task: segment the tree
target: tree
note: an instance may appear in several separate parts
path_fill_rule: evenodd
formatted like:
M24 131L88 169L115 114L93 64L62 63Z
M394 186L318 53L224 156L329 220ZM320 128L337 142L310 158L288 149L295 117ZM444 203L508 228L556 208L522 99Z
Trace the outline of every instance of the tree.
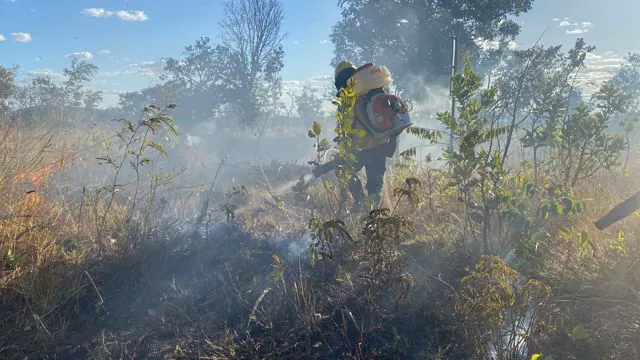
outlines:
M513 21L507 20L507 16L525 13L532 8L533 0L512 1L508 0L485 1L477 0L400 0L394 1L372 0L339 0L338 4L342 9L342 18L332 29L331 39L335 47L333 64L345 59L358 63L373 62L384 64L395 71L395 81L399 88L414 96L423 95L424 87L412 86L412 82L417 78L425 78L431 82L449 76L451 60L451 39L454 34L458 34L460 47L474 60L479 60L481 52L480 40L490 41L497 40L504 45L519 33L520 27Z
M119 103L120 111L124 117L129 118L137 117L146 106L153 104L171 103L169 97L175 94L176 89L170 85L176 83L170 82L165 84L160 84L140 90L140 91L127 92L119 95Z
M577 92L576 79L580 71L584 66L584 61L588 53L592 52L595 48L587 45L580 37L566 54L561 51L561 46L553 46L546 48L541 45L536 45L528 49L512 51L502 64L497 68L494 83L499 92L500 104L494 116L509 123L503 150L502 161L506 161L515 132L519 129L524 128L523 146L532 148L537 177L538 150L550 144L553 139L555 130L559 122L563 120L577 100Z
M309 123L313 121L318 121L326 116L325 112L322 108L323 103L323 99L318 95L318 91L309 86L305 86L300 94L293 95L293 99L296 107L296 116L305 123Z
M618 71L613 78L612 78L606 83L619 87L622 93L630 97L630 110L634 112L640 112L640 53L630 53L625 57L626 63Z
M283 6L279 0L230 0L225 3L224 10L224 16L221 25L225 40L223 43L229 50L228 64L234 71L228 83L236 85L228 87L231 111L240 118L242 125L255 126L259 117L264 115L265 111L278 105L281 92L281 81L279 74L283 67L284 52L282 42L284 35L281 30L283 18Z
M221 45L212 46L209 37L202 37L196 41L195 44L186 46L183 59L165 58L165 74L161 75L161 79L173 81L185 96L194 96L215 91L222 95L227 96L227 90L236 86L233 82L234 71L233 56L231 50L225 46ZM224 97L224 101L229 100Z
M65 68L63 72L64 80L61 85L61 98L59 103L60 115L60 122L63 122L69 108L78 108L82 106L87 95L90 97L89 104L95 107L102 101L102 97L101 92L87 92L84 88L85 83L90 82L93 77L98 71L98 67L94 64L83 61L77 59L73 59L70 68Z
M17 87L15 83L15 77L18 69L17 66L10 69L0 66L0 116L4 115L9 109L9 103L12 97L17 91Z
M65 68L62 75L64 80L57 82L47 75L39 75L33 78L27 85L16 88L12 98L21 111L21 118L27 121L42 120L45 116L49 117L54 116L60 125L64 122L77 120L86 116L95 116L95 110L102 101L102 91L87 90L85 86L98 71L98 66L86 62L73 59L70 68Z
M168 101L182 105L174 115L176 121L186 122L190 124L217 119L220 127L230 127L221 120L227 118L221 115L225 109L225 105L233 100L232 96L238 83L235 77L235 67L231 50L227 47L222 45L212 45L209 37L202 37L195 42L195 44L186 46L182 59L165 58L165 73L160 78L165 81L165 86L156 88L162 91L164 97L169 96L173 98Z

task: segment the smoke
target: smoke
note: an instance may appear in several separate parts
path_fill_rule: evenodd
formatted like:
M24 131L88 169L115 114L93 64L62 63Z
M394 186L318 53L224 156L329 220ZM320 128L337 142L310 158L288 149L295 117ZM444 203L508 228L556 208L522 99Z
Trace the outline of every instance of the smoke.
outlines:
M296 261L307 254L310 246L313 242L310 231L306 231L302 236L296 237L292 237L284 238L281 242L279 248L282 249L286 248L287 260L291 262Z
M417 159L424 160L427 155L431 154L433 158L439 158L447 145L448 137L445 126L437 119L438 112L449 111L451 106L451 100L449 86L444 84L444 81L428 81L421 77L414 77L407 85L403 84L408 94L424 94L419 98L405 100L409 103L411 119L414 125L423 128L440 131L443 136L439 144L429 144L425 141L405 132L400 138L399 152L416 146Z

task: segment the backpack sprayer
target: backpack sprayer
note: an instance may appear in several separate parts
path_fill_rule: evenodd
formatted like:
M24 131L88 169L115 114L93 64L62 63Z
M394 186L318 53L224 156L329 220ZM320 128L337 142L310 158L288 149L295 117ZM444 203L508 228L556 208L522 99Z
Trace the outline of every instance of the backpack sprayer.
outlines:
M355 127L365 130L366 134L365 138L355 140L363 150L384 144L385 140L389 141L391 137L396 137L412 124L406 104L400 97L386 93L384 88L392 83L390 70L383 66L374 66L370 62L356 69L352 76L355 83L354 90L359 97L355 104L354 115ZM313 176L317 178L344 165L343 160L337 158L317 166L312 170Z

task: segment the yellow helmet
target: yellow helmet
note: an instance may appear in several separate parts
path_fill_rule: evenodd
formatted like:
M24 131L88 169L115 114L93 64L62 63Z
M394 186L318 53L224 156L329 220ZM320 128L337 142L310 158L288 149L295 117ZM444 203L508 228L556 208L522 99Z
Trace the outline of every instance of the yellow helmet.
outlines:
M342 61L336 65L334 74L334 78L337 78L338 76L343 70L348 69L356 69L355 65L349 61L343 60L345 61Z

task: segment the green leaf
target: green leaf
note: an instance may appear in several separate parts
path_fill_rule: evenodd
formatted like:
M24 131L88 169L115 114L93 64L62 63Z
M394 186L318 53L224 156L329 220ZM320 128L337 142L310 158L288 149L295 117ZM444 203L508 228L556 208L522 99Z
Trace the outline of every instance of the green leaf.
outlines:
M354 137L355 137L359 139L364 138L366 135L366 131L363 129L352 129L351 131Z
M540 353L536 353L538 354L534 354L531 356L531 360L541 360L542 354Z
M535 197L536 192L535 188L533 184L529 182L525 182L523 185L523 196L527 198L532 198L534 195Z
M574 201L571 199L567 197L562 197L561 200L563 207L563 212L565 215L569 215L573 214L575 210Z
M588 335L583 324L579 324L574 327L572 331L568 334L571 339L575 341L584 340L588 338Z
M590 241L590 233L584 230L580 233L579 237L579 241L582 246L586 246Z

